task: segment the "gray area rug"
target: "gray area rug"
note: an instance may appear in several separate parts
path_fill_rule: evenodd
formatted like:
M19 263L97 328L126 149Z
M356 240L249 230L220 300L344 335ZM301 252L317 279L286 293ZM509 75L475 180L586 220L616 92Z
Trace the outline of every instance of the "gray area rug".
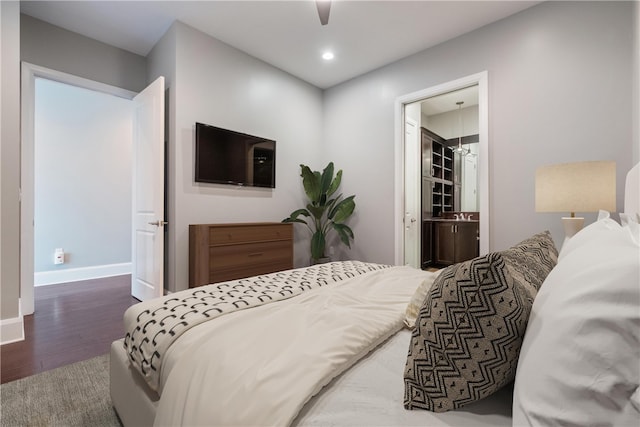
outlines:
M116 414L111 405L109 390L109 355L103 355L0 385L0 427L25 426L121 426Z

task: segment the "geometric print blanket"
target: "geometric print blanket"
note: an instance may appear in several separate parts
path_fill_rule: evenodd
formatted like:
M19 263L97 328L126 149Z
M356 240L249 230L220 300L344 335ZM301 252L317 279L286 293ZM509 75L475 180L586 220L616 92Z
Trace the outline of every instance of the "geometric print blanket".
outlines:
M344 261L323 264L213 284L185 290L137 304L129 308L124 314L125 332L124 346L133 367L137 369L151 388L157 392L159 386L160 370L164 355L173 342L190 328L228 313L291 298L302 293L373 271L380 270L391 266L357 261Z

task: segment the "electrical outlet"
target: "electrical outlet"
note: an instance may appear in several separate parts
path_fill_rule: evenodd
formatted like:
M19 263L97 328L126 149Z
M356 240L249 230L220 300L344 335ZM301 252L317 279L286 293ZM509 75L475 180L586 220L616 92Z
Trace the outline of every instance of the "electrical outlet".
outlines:
M61 248L56 248L54 254L54 264L64 264L64 259L65 255L63 249Z

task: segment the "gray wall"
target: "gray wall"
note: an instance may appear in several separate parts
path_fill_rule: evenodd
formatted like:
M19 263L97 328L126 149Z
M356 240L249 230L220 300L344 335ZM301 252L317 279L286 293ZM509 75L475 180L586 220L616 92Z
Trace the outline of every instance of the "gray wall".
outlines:
M20 162L20 60L135 91L143 89L146 85L146 58L121 50L53 26L19 13L19 2L1 1L1 48L2 64L1 91L2 112L0 118L2 127L1 162L2 193L1 218L1 275L0 292L2 296L0 306L0 319L9 319L17 316L20 291L19 267L20 263L19 246L19 232L20 224L18 195L20 182L19 170Z
M170 290L186 289L188 281L188 224L202 223L280 221L301 205L303 191L299 174L299 163L306 163L318 168L322 166L318 161L322 138L322 92L317 88L181 23L175 23L159 48L152 53L149 63L151 76L167 73L172 81L170 95L175 109L174 118L171 123L169 159L170 163L170 196L169 241L170 249L168 286ZM272 190L243 188L194 182L193 155L195 121L277 140L276 188ZM305 229L296 229L296 265L308 264ZM174 66L162 59L162 55L175 56Z
M633 23L631 2L546 2L515 15L325 91L325 116L323 157L337 161L345 171L345 193L356 193L359 202L355 228L356 242L350 256L371 261L391 263L394 259L394 101L399 96L485 70L489 74L490 232L490 249L497 250L505 248L539 231L550 229L557 243L562 241L561 214L536 214L534 206L534 174L538 166L563 162L604 159L616 160L618 170L618 209L622 208L622 189L624 174L632 165L631 87ZM590 222L594 215L584 215Z
M357 194L358 212L352 223L356 231L356 243L349 257L393 263L394 132L393 103L398 96L483 70L489 71L491 170L491 247L501 249L541 229L552 229L557 240L562 234L559 215L533 213L533 174L537 166L556 162L610 158L618 162L619 200L622 201L622 175L639 156L637 122L638 82L630 73L639 52L631 54L635 15L635 42L638 38L637 4L626 2L549 2L325 91L323 104L321 92L271 67L211 39L197 45L205 47L205 59L185 46L187 40L204 38L182 30L178 47L174 27L168 36L169 54L149 57L150 76L169 72L171 129L170 174L176 177L169 185L175 223L170 231L171 286L175 289L186 287L186 225L190 222L279 219L302 201L297 164L304 161L319 169L330 159L345 170L344 192ZM17 33L19 22L17 6L2 0L2 251L2 319L14 317L17 312L18 284L18 219L19 87L18 58L11 52L20 49L23 60L136 91L147 84L143 58L125 52L109 53L110 47L91 40L73 41L80 37L23 15L22 47ZM273 197L260 193L231 192L224 189L193 186L189 170L194 119L241 129L282 140L294 159L278 165L278 185ZM285 100L267 91L254 91L264 76L280 81L273 89L285 88ZM175 110L189 104L191 96L202 101L177 118ZM177 58L178 68L169 66L179 47L186 47L187 53ZM233 75L239 65L248 68L242 78ZM297 124L284 116L302 117ZM296 244L297 255L307 249ZM189 82L193 70L198 80ZM636 94L632 108L632 87ZM178 70L179 81L172 76Z
M0 306L0 319L9 319L17 317L19 313L18 301L19 295L19 273L20 257L19 226L20 142L20 19L18 2L2 1L0 5L0 59L1 63L0 78L0 126L1 130L0 159L0 179L1 183L0 216L1 225L0 230L0 291L2 296Z
M141 91L146 85L146 59L138 55L77 34L26 15L21 15L21 60L34 64L137 92Z
M34 272L60 271L72 268L94 267L131 262L132 144L132 101L114 96L44 79L37 79L35 105L35 189ZM65 250L65 264L54 265L54 252L57 247Z
M633 156L634 163L640 162L640 2L637 1L633 2L634 9L633 13L634 21L634 34L633 57L633 87L632 85L633 103L632 114L631 118L633 125L633 139L634 143Z

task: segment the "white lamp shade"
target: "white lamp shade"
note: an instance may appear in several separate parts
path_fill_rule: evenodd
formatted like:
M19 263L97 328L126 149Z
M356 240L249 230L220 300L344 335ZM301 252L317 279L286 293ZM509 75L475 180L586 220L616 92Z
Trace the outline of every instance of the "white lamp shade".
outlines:
M536 212L595 212L599 210L616 211L616 166L614 161L588 161L583 162L559 164L541 167L536 170L535 187L535 206Z

